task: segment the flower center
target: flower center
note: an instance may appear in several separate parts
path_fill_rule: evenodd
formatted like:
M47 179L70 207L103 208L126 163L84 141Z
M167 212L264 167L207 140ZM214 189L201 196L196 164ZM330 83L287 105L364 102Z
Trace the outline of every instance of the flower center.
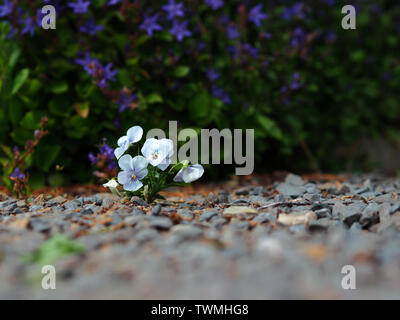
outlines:
M158 150L155 150L154 154L153 152L153 159L157 159L158 157Z
M132 180L136 180L137 178L135 174L132 174Z

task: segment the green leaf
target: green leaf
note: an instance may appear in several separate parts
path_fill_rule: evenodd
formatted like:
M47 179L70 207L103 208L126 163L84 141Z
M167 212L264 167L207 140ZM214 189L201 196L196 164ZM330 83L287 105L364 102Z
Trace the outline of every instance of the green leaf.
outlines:
M203 118L207 117L209 111L210 97L208 93L204 90L202 90L192 98L189 102L189 109L190 115L193 120L198 120L199 118Z
M35 111L31 111L27 113L26 113L24 117L21 122L21 126L25 128L35 130L33 129L38 129L40 125L40 121L44 114L43 112Z
M58 259L64 256L73 254L77 254L81 253L85 251L85 247L80 243L69 239L66 235L60 234L55 234L41 245L37 252L33 254L26 255L22 256L23 261L28 262L32 262L42 264L47 264L55 262Z
M186 66L178 66L174 71L174 76L179 78L184 77L189 74L190 70L190 67Z
M256 114L256 118L258 122L265 131L267 134L276 139L280 140L284 137L280 129L273 120L261 114Z
M69 87L67 82L60 80L54 80L56 81L52 82L51 87L50 87L52 92L55 94L60 94L65 92L68 91L68 87Z
M37 166L43 170L43 171L48 172L52 164L54 164L54 163L58 156L61 150L61 146L57 145L41 144L39 144L37 149L35 153L35 162Z
M9 112L9 117L14 127L16 127L19 123L23 115L23 107L20 101L17 100L19 99L12 99L10 102L8 110Z
M49 110L52 114L64 117L68 117L73 109L73 105L69 102L65 96L57 96L51 100L48 105Z
M45 176L43 173L39 172L31 172L30 170L29 175L29 184L30 188L34 190L37 189L41 188L45 186Z
M16 64L21 53L21 52L20 48L15 48L11 54L8 61L8 65L11 71L12 68L13 69Z
M157 93L155 92L153 93L152 93L146 97L146 101L148 104L161 103L163 102L163 98Z
M12 95L16 94L28 78L30 73L29 69L25 68L26 69L23 69L19 72L14 81L14 84L12 90Z
M54 187L58 187L62 186L64 181L63 176L62 174L58 173L53 173L55 174L51 174L48 179L49 184Z

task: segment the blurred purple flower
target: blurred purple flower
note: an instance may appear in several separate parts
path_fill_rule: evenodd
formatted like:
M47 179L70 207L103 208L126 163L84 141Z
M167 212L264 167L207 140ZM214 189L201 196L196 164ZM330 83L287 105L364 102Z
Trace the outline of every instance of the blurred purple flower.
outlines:
M130 106L133 101L137 100L137 96L136 94L132 94L128 96L124 91L122 91L120 97L119 101L117 103L119 106L119 112L121 113L126 110Z
M4 0L4 1L3 5L0 5L0 17L4 17L12 13L13 7L13 2L10 0Z
M206 71L206 75L209 80L213 82L213 81L217 80L220 76L220 75L214 68L210 68Z
M74 11L73 12L77 14L83 14L87 12L88 10L89 4L90 6L90 1L77 0L76 2L69 2L67 5L72 8L73 8Z
M297 72L292 75L292 81L290 85L290 89L292 90L296 90L300 88L301 86L300 78L300 74Z
M248 19L257 26L260 27L261 25L261 20L267 19L268 15L262 12L261 11L263 7L263 4L258 4L258 5L252 8L249 13Z
M146 16L143 22L140 26L140 29L145 30L150 37L152 37L153 33L153 31L160 30L162 30L162 27L158 24L157 23L158 16L157 14L153 16Z
M303 11L304 7L304 4L301 2L299 2L291 6L285 8L284 12L282 14L282 18L285 20L290 20L294 17L301 19L305 19L305 15Z
M103 28L104 27L100 25L96 25L94 17L86 22L86 24L80 27L80 31L84 33L88 33L90 35L95 35L97 32L102 30Z
M218 9L223 6L224 6L224 1L222 0L205 0L205 3L213 9L214 11Z
M212 85L212 92L213 96L214 96L222 101L226 104L231 104L232 101L231 100L227 93L221 88L217 87L216 85Z
M83 67L86 72L91 76L95 76L97 72L98 69L101 68L101 65L98 59L94 58L91 58L89 53L87 51L83 59L76 59L75 62Z
M21 168L15 168L15 170L11 173L10 178L19 179L21 180L25 178L25 174L22 173L20 169Z
M175 0L169 0L168 4L163 6L162 5L162 9L168 13L168 19L172 19L177 16L182 17L184 16L183 5L183 3L175 3Z
M175 36L179 43L180 42L182 41L184 37L189 37L193 34L188 30L186 28L187 26L189 21L186 20L180 23L178 21L174 21L173 26L170 30L170 33Z
M119 0L111 0L106 4L109 6L111 6L119 3L121 1Z
M228 38L232 40L238 38L239 36L239 32L235 26L228 25L226 30Z
M34 35L36 27L35 21L29 16L24 19L20 20L22 21L20 22L24 24L24 26L21 32L23 34L29 33L32 37Z

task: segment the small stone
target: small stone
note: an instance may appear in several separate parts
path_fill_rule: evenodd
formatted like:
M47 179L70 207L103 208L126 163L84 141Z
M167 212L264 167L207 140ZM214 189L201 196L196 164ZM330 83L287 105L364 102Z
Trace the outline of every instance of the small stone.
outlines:
M47 204L49 206L58 205L62 203L62 202L66 200L65 198L61 196L58 196L48 201Z
M168 218L160 217L156 217L158 218L155 218L151 221L150 226L159 230L168 230L171 228L172 224L171 220Z
M268 222L275 222L276 220L276 219L271 213L263 212L256 216L252 221L262 224Z
M19 208L26 207L27 205L26 201L24 200L20 200L16 202L16 204Z
M81 212L82 215L91 215L93 214L93 210L89 208L84 208Z
M140 242L146 242L151 240L159 236L158 232L156 230L152 229L146 229L139 231L135 236L135 238Z
M16 204L16 200L8 200L0 202L0 209L4 209L10 205L14 204L15 202Z
M225 190L221 190L218 194L218 203L228 203L229 201L229 192Z
M236 195L248 195L249 193L249 191L247 187L243 188L242 188L236 191L235 192Z
M91 204L85 205L84 209L87 209L92 211L92 213L96 213L95 214L101 210L101 207L93 203Z
M236 216L241 215L245 215L243 216L250 215L257 215L258 213L258 211L253 208L249 206L232 206L225 209L224 209L223 213L223 217L227 217L227 218Z
M362 227L367 228L379 222L379 212L380 206L376 203L370 203L363 211L360 219L360 223Z
M162 215L161 214L161 206L162 205L158 204L156 205L155 205L151 212L151 215L156 216Z
M110 208L114 205L115 201L114 199L110 198L105 198L104 200L103 198L102 205L105 209L109 209Z
M296 185L300 186L304 184L304 182L300 176L293 174L291 174L291 173L287 175L285 179L285 183L291 184L292 185Z
M64 203L64 207L67 209L72 210L78 209L77 208L82 205L81 204L79 201L75 200L71 200Z
M282 196L287 197L297 197L301 195L306 192L306 188L304 186L300 185L296 185L290 184L285 182L278 185L277 189Z
M207 210L203 212L203 214L199 217L199 221L201 222L210 220L213 217L218 214L218 211L214 209L210 209L212 210Z
M219 201L219 200L217 196L212 192L210 192L207 197L206 196L205 202L211 204L220 202Z
M303 213L296 215L280 213L278 217L278 222L284 225L288 225L307 224L313 220L317 220L317 215L312 211L308 211L304 212L301 212Z
M350 227L354 222L358 222L360 219L362 215L362 209L358 206L353 206L355 205L349 206L344 205L341 203L336 203L333 208L332 213L333 217L338 217L345 223Z
M14 209L12 213L15 214L21 214L25 212L20 208L19 209L18 207Z
M17 207L16 203L11 203L13 204L9 204L8 206L4 208L4 211L12 212L13 210L17 208Z
M180 217L184 220L192 220L194 217L193 213L190 210L186 209L178 209L177 212Z
M29 209L30 212L33 212L38 211L44 208L42 207L44 206L36 205L32 205Z
M133 209L130 213L131 215L138 216L145 215L145 212L143 210L137 209Z
M316 210L314 211L318 218L318 219L321 218L325 218L330 216L330 209L328 208L321 208L323 209Z
M113 215L112 213L112 218L111 225L116 225L120 224L123 220L122 219L119 215L114 213Z
M148 203L144 200L137 196L132 196L130 200L131 203L142 206L148 206Z
M171 233L179 236L180 240L184 240L197 238L201 236L203 232L200 228L193 226L189 225L185 225L179 224L181 225L176 225L171 228Z
M351 227L350 230L352 232L358 232L362 231L362 225L360 223L356 222L354 222Z
M307 234L307 229L305 225L303 224L298 224L296 225L292 225L289 227L289 231L294 234L298 235L302 235Z
M235 199L235 200L228 204L231 204L229 205L242 204L250 204L250 201L246 199Z
M41 232L46 232L50 230L51 228L48 224L39 219L30 219L29 224L30 228L34 230L34 231Z
M265 190L266 189L262 186L258 186L254 188L250 193L250 195L258 196L262 196Z

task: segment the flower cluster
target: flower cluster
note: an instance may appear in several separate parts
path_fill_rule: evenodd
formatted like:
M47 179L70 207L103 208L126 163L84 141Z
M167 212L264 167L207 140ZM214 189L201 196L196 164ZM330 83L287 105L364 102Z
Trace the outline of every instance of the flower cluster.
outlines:
M93 166L97 169L92 173L101 180L106 180L104 179L110 178L116 175L117 169L117 164L114 158L114 151L107 143L106 137L103 140L99 147L99 151L96 155L91 152L89 153L88 157L92 166Z
M0 147L4 153L9 157L3 164L3 181L9 189L13 192L16 197L23 197L29 195L29 186L28 184L29 176L27 172L28 166L29 159L35 151L36 148L41 139L49 133L45 128L48 122L47 116L40 119L40 128L34 131L33 140L28 140L22 152L18 146L14 146L12 149L4 145L0 145Z
M185 183L190 183L198 179L203 175L204 171L203 167L199 164L189 165L189 161L186 160L174 165L171 164L171 159L174 154L174 145L172 140L164 138L160 139L151 138L146 140L140 149L141 153L133 157L129 154L125 154L129 148L140 141L143 135L143 129L139 126L134 126L129 129L126 134L118 139L118 146L114 151L114 155L118 160L118 164L121 170L116 179L112 179L103 186L109 187L112 192L119 194L118 183L122 186L123 190L140 196L149 201L153 200L160 197L159 192L164 189L171 186L184 186Z

